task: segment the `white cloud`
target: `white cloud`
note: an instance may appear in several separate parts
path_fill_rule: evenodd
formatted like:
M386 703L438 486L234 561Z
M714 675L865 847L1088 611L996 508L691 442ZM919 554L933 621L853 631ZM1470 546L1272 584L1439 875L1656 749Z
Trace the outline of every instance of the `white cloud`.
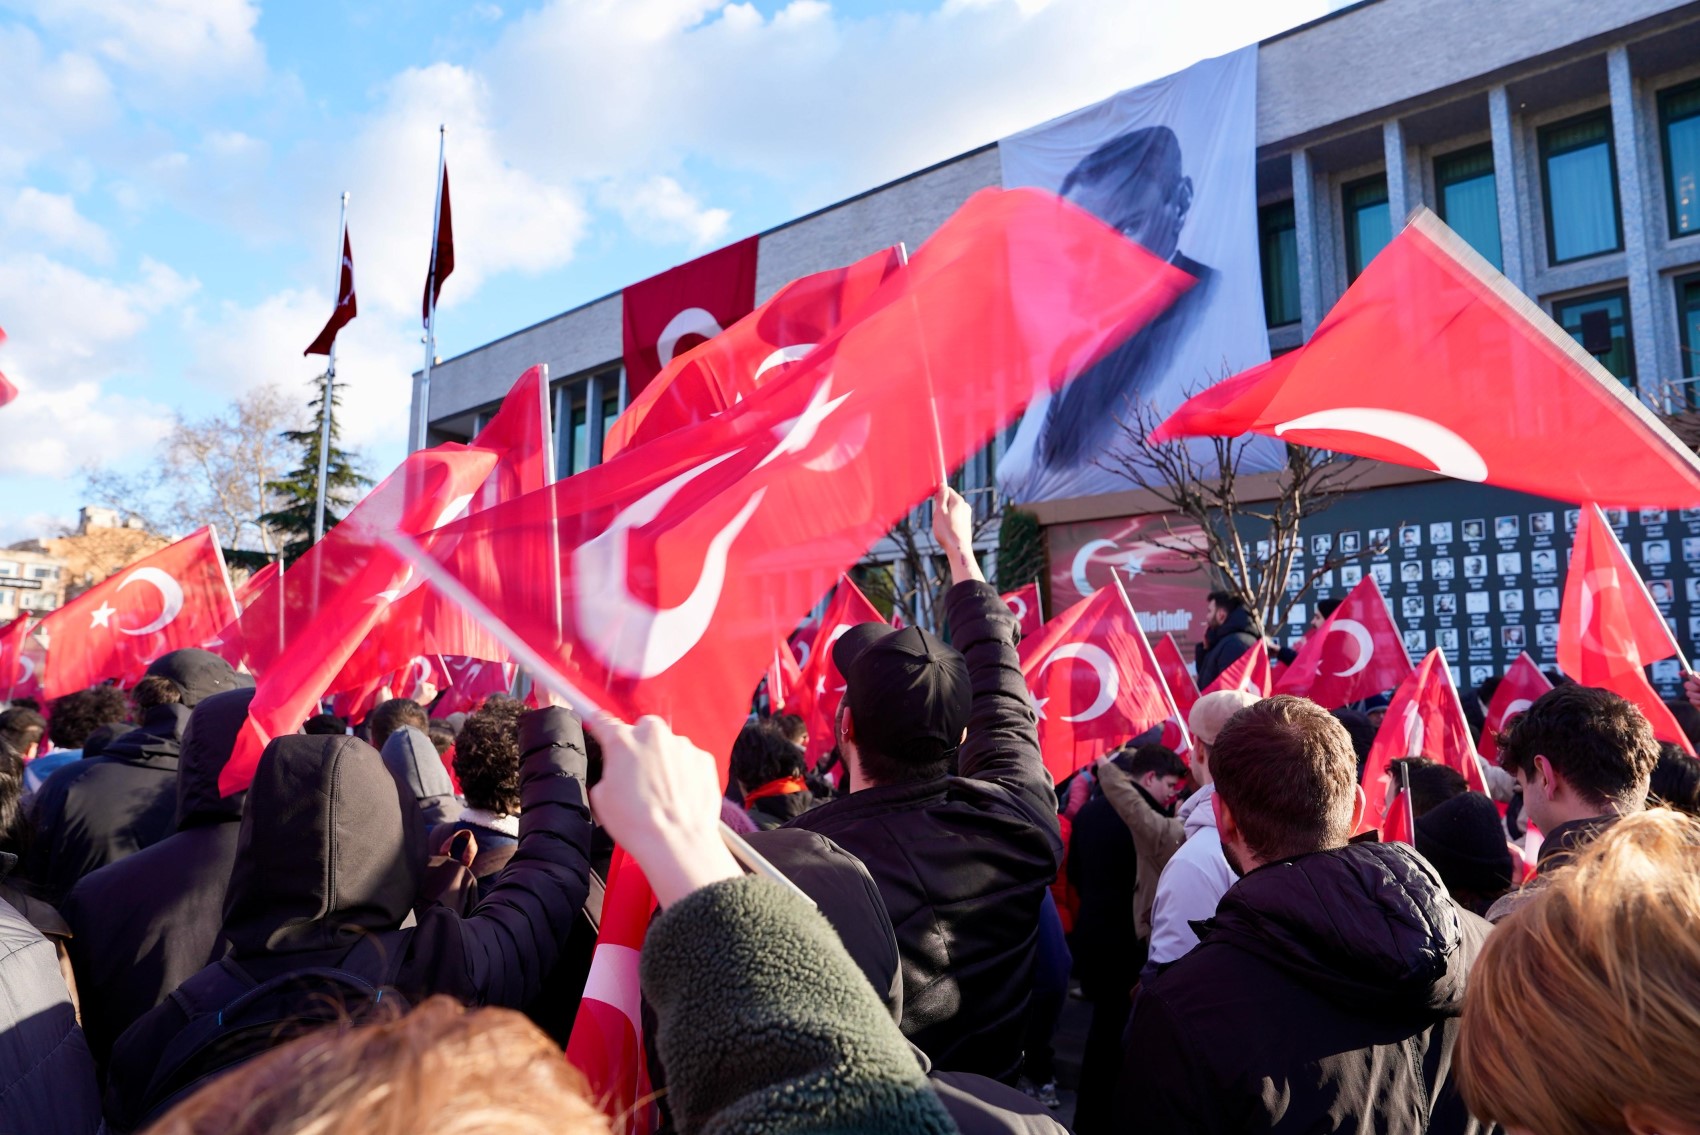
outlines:
M0 448L0 472L55 477L68 475L91 461L107 462L144 451L162 438L170 427L170 415L164 408L147 401L116 394L97 382L80 382L58 389L31 383L27 376L19 375L20 397L6 408L7 445Z
M638 182L610 185L601 195L601 200L619 212L631 230L640 237L661 243L684 242L695 248L703 248L725 237L730 227L731 214L727 209L705 207L674 178L663 175L654 175Z
M34 0L26 6L42 25L153 87L172 93L225 84L254 90L265 78L265 54L254 32L260 11L254 0Z
M72 197L44 192L25 185L12 200L0 207L0 222L14 246L31 236L39 237L49 248L70 250L102 263L110 262L113 250L108 234L101 226L80 214Z
M111 83L97 62L86 54L69 51L54 55L47 51L33 32L21 26L0 26L0 76L4 77L5 97L0 98L0 179L21 172L43 153L62 149L88 130L110 122L118 110Z

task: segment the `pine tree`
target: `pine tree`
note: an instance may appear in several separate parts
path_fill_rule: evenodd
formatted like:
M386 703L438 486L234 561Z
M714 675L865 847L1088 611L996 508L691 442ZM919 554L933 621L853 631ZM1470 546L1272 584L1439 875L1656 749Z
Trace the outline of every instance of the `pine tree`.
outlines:
M277 496L278 506L261 518L281 540L285 566L303 555L312 544L316 509L320 443L324 426L323 377L313 380L314 397L309 401L310 421L306 428L282 432L285 442L300 448L301 462L281 479L267 483L266 489ZM357 501L360 490L374 483L355 466L353 454L337 445L340 432L336 412L340 407L340 389L333 389L330 409L330 445L326 476L326 532Z

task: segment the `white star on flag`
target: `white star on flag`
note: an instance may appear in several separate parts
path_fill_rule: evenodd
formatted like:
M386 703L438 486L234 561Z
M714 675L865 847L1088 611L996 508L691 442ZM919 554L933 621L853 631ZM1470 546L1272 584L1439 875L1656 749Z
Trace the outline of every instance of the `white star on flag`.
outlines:
M104 602L92 612L91 629L95 627L110 627L110 620L117 610Z

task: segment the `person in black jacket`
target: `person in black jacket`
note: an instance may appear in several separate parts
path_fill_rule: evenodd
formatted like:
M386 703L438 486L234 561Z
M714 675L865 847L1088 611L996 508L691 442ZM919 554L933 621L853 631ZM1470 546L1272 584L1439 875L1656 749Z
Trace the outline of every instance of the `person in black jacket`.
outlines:
M1222 854L1240 877L1201 928L1200 944L1142 987L1135 1004L1116 1101L1117 1127L1149 1133L1223 1131L1311 1132L1321 1130L1448 1135L1477 1130L1452 1082L1451 1069L1468 975L1491 927L1452 903L1437 872L1407 844L1347 844L1365 808L1349 739L1335 718L1306 699L1280 695L1238 712L1220 732L1210 753Z
M1211 591L1207 597L1206 629L1203 641L1195 647L1197 686L1205 690L1228 667L1262 638L1262 628L1254 613L1245 605L1242 597L1228 591Z
M1011 1082L1019 1070L1043 896L1058 872L1062 850L1055 790L1039 753L1035 716L1015 651L1016 617L984 581L972 552L970 507L956 492L942 488L934 507L935 535L951 566L953 581L945 605L954 648L920 629L871 624L850 628L832 648L847 685L834 738L847 766L851 794L803 814L788 825L824 834L863 861L879 888L901 948L905 997L902 1030L943 1071L972 1072Z
M740 791L740 798L749 817L759 830L771 830L811 809L817 803L805 780L803 751L791 741L777 724L770 720L746 723L731 747L730 780Z
M217 779L228 761L254 694L252 687L221 692L198 703L183 734L176 784L176 832L162 841L85 876L71 891L61 910L73 933L69 947L83 999L83 1025L97 1064L104 1068L114 1042L131 1023L165 999L178 985L214 959L246 793L221 796Z
M173 996L137 1021L116 1042L108 1070L105 1113L115 1131L134 1130L145 1118L145 1103L161 1052L191 1020L182 1003L235 968L256 983L313 967L343 968L376 985L391 985L413 1004L441 992L469 1004L520 1007L536 996L587 896L591 828L585 784L585 744L578 719L562 708L529 712L520 721L522 815L518 849L506 869L483 889L477 906L466 919L437 904L418 911L416 926L401 928L418 895L424 864L424 833L410 789L389 773L377 751L354 737L283 736L268 744L248 794L222 929L231 949L223 962L191 976ZM357 972L376 958L384 972Z

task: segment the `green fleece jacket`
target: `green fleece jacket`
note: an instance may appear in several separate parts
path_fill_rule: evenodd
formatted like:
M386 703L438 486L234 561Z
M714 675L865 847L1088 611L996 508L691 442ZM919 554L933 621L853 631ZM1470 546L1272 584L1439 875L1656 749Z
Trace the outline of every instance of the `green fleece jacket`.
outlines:
M821 914L772 881L751 876L701 888L662 913L649 929L640 960L643 991L658 1019L656 1044L667 1074L669 1107L680 1135L707 1133L887 1132L944 1134L957 1131L894 1022Z

